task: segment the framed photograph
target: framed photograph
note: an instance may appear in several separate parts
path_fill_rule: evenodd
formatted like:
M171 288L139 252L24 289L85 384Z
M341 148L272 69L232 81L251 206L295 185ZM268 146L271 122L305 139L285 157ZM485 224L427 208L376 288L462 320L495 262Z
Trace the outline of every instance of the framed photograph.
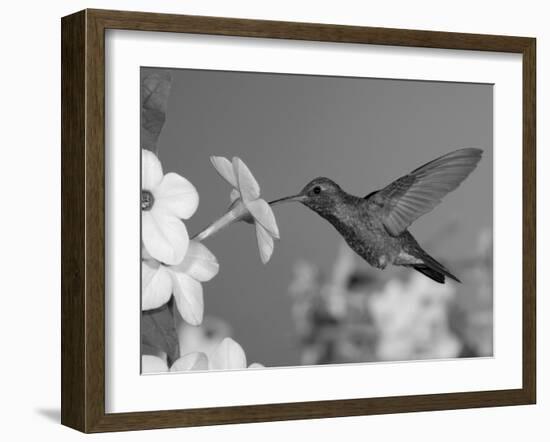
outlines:
M62 423L83 433L528 404L536 399L535 304L535 123L536 46L534 38L98 10L87 10L62 18Z

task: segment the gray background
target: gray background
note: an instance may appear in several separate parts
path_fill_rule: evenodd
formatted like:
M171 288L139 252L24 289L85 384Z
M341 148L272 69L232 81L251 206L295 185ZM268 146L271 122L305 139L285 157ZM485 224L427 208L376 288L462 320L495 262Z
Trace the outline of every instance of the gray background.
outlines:
M479 231L492 227L492 95L492 85L332 77L187 70L172 70L172 88L168 104L167 119L159 140L160 156L165 172L177 172L190 180L200 192L200 205L196 215L186 223L192 235L224 212L229 202L229 185L218 176L208 160L209 155L238 156L245 161L259 182L265 199L269 200L296 193L310 180L318 176L330 177L352 194L365 195L438 156L461 147L478 147L485 150L484 157L477 170L437 208L414 223L410 230L432 255L441 260L466 258L476 247ZM219 275L205 285L205 313L223 318L232 325L234 338L244 346L249 362L258 361L268 365L296 365L299 361L299 350L290 313L291 302L287 294L294 262L303 258L329 272L336 257L340 237L326 221L298 203L275 207L281 238L268 265L262 265L259 258L254 231L250 225L240 223L204 242L217 256L221 265ZM456 227L451 235L429 248L426 243L450 226Z

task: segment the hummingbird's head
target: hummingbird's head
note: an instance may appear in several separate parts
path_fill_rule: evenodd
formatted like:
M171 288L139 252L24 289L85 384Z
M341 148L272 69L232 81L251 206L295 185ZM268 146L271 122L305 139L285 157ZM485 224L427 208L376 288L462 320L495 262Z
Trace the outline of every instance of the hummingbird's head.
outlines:
M334 207L342 198L343 191L338 184L327 178L323 177L318 177L309 182L297 195L282 198L271 202L272 205L284 202L289 202L293 201L300 202L315 211L321 214L325 212L330 212Z

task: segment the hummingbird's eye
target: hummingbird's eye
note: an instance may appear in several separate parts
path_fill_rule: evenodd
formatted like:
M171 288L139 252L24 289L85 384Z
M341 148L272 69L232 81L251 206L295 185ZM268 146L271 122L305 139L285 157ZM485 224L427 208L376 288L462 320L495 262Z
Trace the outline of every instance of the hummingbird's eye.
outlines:
M321 187L319 186L315 186L313 189L313 193L316 194L320 194L321 192Z

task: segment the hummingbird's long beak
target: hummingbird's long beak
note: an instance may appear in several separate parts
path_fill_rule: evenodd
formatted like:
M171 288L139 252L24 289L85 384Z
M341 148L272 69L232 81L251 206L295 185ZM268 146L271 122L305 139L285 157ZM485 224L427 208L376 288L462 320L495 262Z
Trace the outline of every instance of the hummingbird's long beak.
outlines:
M297 194L299 195L295 195L282 198L269 202L271 206L285 202L299 202L303 200L305 196L301 194Z

